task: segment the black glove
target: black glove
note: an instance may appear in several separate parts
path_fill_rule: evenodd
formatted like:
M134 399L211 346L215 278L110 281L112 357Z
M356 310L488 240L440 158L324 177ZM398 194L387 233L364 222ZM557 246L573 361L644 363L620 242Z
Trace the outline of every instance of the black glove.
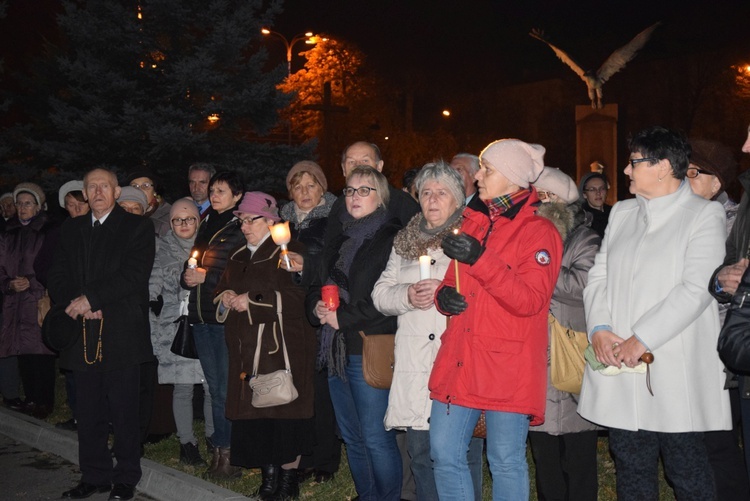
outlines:
M473 265L479 258L485 249L478 240L471 236L464 233L457 234L459 235L449 234L442 239L441 245L443 250L446 255L463 263Z
M465 311L468 306L463 295L456 291L456 288L446 286L441 288L436 297L437 304L440 310L448 313L452 315L456 315Z
M164 304L163 298L160 294L156 299L157 300L149 301L149 306L151 310L154 314L155 316L159 316Z

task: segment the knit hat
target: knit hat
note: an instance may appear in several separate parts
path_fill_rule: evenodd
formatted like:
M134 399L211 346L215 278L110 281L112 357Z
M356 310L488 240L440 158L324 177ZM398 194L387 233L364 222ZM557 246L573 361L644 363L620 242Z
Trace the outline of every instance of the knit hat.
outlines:
M184 218L191 217L195 217L198 221L200 217L196 204L191 197L185 197L174 202L171 207L170 214L170 220L176 217Z
M123 186L119 197L117 200L118 203L127 201L139 203L142 207L144 214L147 210L149 205L148 200L145 194L142 190L129 186Z
M556 195L567 204L573 203L579 199L579 193L576 185L572 178L557 168L545 166L540 176L533 184L539 190L548 191Z
M708 171L719 178L722 190L726 189L729 184L736 176L738 164L731 150L724 145L715 141L699 139L691 139L690 142L692 149L690 163L695 165L704 170Z
M578 190L581 197L583 197L583 191L587 182L592 179L602 179L604 182L608 190L610 186L606 176L604 173L596 172L589 172L583 176L578 186Z
M266 217L276 222L280 221L277 204L275 198L263 192L256 191L245 193L241 202L233 214L238 217L241 214L252 214Z
M515 139L501 139L489 144L480 154L480 159L489 162L511 182L522 188L526 188L539 177L544 167L543 158L546 150L542 145L528 143Z
M83 180L72 180L67 182L61 186L58 192L59 202L60 207L65 208L65 198L67 194L73 191L79 191L83 192Z
M14 199L13 193L11 192L7 192L0 195L0 201L6 198Z
M145 177L151 180L154 186L154 192L161 195L160 188L160 180L156 176L153 171L146 167L137 167L132 170L128 172L125 184L129 185L136 179Z
M20 193L28 193L32 195L42 210L45 209L46 196L42 188L38 185L34 183L28 182L24 182L18 184L13 191L13 197L14 201L17 201L17 198Z
M324 173L319 165L312 161L304 160L299 162L298 162L292 167L287 175L286 180L287 189L291 192L292 190L291 181L295 174L302 172L308 172L322 186L323 192L327 192L327 181Z

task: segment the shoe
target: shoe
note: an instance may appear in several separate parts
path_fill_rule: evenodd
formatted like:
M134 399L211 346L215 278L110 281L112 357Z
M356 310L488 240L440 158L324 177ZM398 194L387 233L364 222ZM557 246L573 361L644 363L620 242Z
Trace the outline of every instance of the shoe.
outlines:
M305 482L307 479L312 478L316 473L318 471L313 468L311 466L310 468L298 469L298 481L300 484Z
M37 406L33 401L26 400L22 405L20 409L19 410L23 413L28 415L32 415L35 410Z
M215 479L227 479L238 478L242 473L241 468L231 465L231 457L229 448L224 448L218 447L219 454L217 467L213 471L209 471L209 476Z
M89 497L95 493L100 493L109 492L112 486L108 485L96 485L80 482L77 486L72 489L62 493L61 497L65 499L83 499Z
M55 426L56 428L69 431L77 431L77 421L73 418L63 422L56 423Z
M11 399L4 399L4 404L9 408L12 410L17 411L21 411L24 405L24 402L19 398L15 398Z
M205 461L201 456L197 445L189 442L185 444L180 444L180 463L195 466L201 465L205 465Z
M296 469L284 470L286 469L280 469L279 482L276 492L271 499L274 501L287 501L297 499L299 496L299 487Z
M166 439L171 436L171 433L154 434L152 433L148 434L144 442L146 444L155 444L160 442Z
M114 485L110 493L109 500L129 500L133 498L135 493L135 486L126 484L119 483Z
M280 466L276 465L261 465L262 482L260 488L255 494L259 499L264 500L272 499L273 495L277 492Z
M331 481L334 477L334 473L320 470L316 470L315 475L315 482L318 483L325 483Z

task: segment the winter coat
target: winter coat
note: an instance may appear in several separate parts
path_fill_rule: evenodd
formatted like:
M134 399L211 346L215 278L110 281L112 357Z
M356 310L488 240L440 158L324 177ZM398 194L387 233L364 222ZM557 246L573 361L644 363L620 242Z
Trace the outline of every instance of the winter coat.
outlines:
M342 300L337 310L337 317L340 331L344 333L347 355L362 355L362 341L359 331L369 334L392 334L396 332L397 326L396 317L383 315L374 306L371 294L375 283L380 276L388 261L394 238L401 226L397 219L390 219L384 223L372 237L364 241L356 253L348 276L349 292L349 302ZM317 274L313 279L306 298L306 309L308 318L312 325L319 327L321 323L314 312L315 306L321 298L321 286L325 284L338 259L341 246L348 237L341 232L331 244L325 247Z
M240 246L244 245L245 239L237 223L237 218L232 214L233 208L220 214L210 207L209 214L200 224L194 245L191 253L198 251L198 267L206 269L206 277L204 282L191 288L184 281L184 270L181 276L180 287L190 290L189 303L189 320L191 324L199 323L216 324L215 307L213 300L216 294L216 287L226 267L230 253Z
M232 290L238 294L248 293L249 300L271 306L267 307L250 304L249 313L230 310L225 321L225 337L229 354L229 374L226 403L226 414L228 419L303 419L312 417L314 393L313 382L316 351L315 331L306 320L304 306L305 290L295 282L297 275L278 267L279 249L269 236L252 255L247 247L243 246L230 255L226 269L216 291ZM254 408L251 403L252 393L247 382L239 380L241 372L252 374L258 331L260 324L265 325L262 337L259 374L267 374L285 367L280 330L282 326L295 387L299 394L298 398L289 404L265 408ZM299 242L291 241L288 250L300 253L305 251ZM277 316L277 291L281 294L282 319Z
M49 355L54 354L42 343L41 330L38 321L38 301L44 296L45 288L37 279L34 268L35 260L43 244L47 229L47 214L41 212L26 225L22 225L17 217L11 218L8 222L5 233L0 236L0 287L4 296L2 306L2 330L0 330L0 358L24 354L40 354ZM30 284L29 289L21 292L10 291L9 282L19 276L28 277Z
M165 201L162 201L153 213L149 216L153 223L156 236L163 237L171 232L171 223L170 219L171 205Z
M325 243L325 233L328 222L328 216L337 197L327 191L322 198L324 203L313 208L303 221L298 221L294 202L287 203L280 211L281 220L290 221L292 238L299 241L305 246L304 267L302 282L302 286L308 286L314 276L320 264L320 259Z
M428 430L432 403L427 385L440 345L440 338L446 327L447 317L440 313L434 306L427 310L418 309L410 305L407 292L410 285L420 280L420 268L418 260L403 258L394 248L385 269L374 286L372 296L375 307L385 315L394 315L398 317L398 328L396 332L394 373L384 423L387 430L394 428L404 429L408 427L417 430ZM451 264L451 260L444 254L438 243L438 247L428 249L425 255L432 257L431 278L442 279ZM421 218L421 213L414 219Z
M49 274L49 294L53 302L65 304L84 294L95 312L101 310L104 321L87 321L87 350L85 354L81 336L71 348L60 352L60 366L68 370L101 372L136 366L154 359L150 338L148 310L148 283L154 260L155 240L153 224L148 218L130 214L116 204L99 229L92 228L92 215L88 215L66 220L62 225L59 248ZM100 331L102 342L102 361L91 364L86 363L84 356L94 361Z
M724 378L723 367L716 350L719 328L718 307L706 288L710 275L724 258L725 216L721 204L705 200L693 193L686 180L675 193L648 200L640 196L619 203L613 208L608 229L589 275L584 297L588 334L597 326L610 326L612 332L625 339L635 335L653 353L654 361L650 366L650 379L653 396L647 391L646 374L625 373L614 376L605 376L587 366L578 408L582 417L604 426L633 431L641 430L674 433L732 429L728 391L723 390Z
M151 340L154 354L158 360L158 380L160 384L204 384L205 380L200 363L197 359L184 358L171 352L171 348L178 326L175 322L181 315L181 302L189 297L189 292L180 286L180 276L185 262L189 257L193 239L185 240L176 236L171 230L167 235L157 240L156 256L149 281L149 290L150 300L154 302L161 294L164 304L158 317L150 311Z
M551 220L559 230L564 242L564 247L560 271L550 305L550 311L560 323L564 327L585 333L586 329L583 300L583 291L588 279L588 271L592 266L602 239L587 224L587 214L579 204L548 203L540 206L538 214ZM538 427L533 427L530 431L544 432L555 435L593 430L598 427L582 418L577 414L578 395L559 390L552 385L548 365L547 398L544 423Z
M484 252L473 265L459 264L460 293L465 296L468 307L463 313L453 316L445 333L429 382L432 399L469 408L525 414L530 416L532 425L540 424L544 420L548 334L548 314L550 301L559 271L563 246L559 235L550 221L536 215L537 192L533 187L530 197L512 207L492 223L485 203L471 204L483 210L478 211L469 206L465 211L461 231L487 244ZM449 269L441 287L455 287L456 282L453 270Z

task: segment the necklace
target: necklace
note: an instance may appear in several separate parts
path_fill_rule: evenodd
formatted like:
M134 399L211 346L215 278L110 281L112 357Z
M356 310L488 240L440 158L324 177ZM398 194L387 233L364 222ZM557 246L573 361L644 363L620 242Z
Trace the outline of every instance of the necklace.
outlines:
M103 318L101 318L98 339L95 356L93 360L89 361L88 357L87 348L86 324L86 320L84 318L83 325L83 341L84 359L87 365L92 365L98 361L101 363L103 358L102 347Z

